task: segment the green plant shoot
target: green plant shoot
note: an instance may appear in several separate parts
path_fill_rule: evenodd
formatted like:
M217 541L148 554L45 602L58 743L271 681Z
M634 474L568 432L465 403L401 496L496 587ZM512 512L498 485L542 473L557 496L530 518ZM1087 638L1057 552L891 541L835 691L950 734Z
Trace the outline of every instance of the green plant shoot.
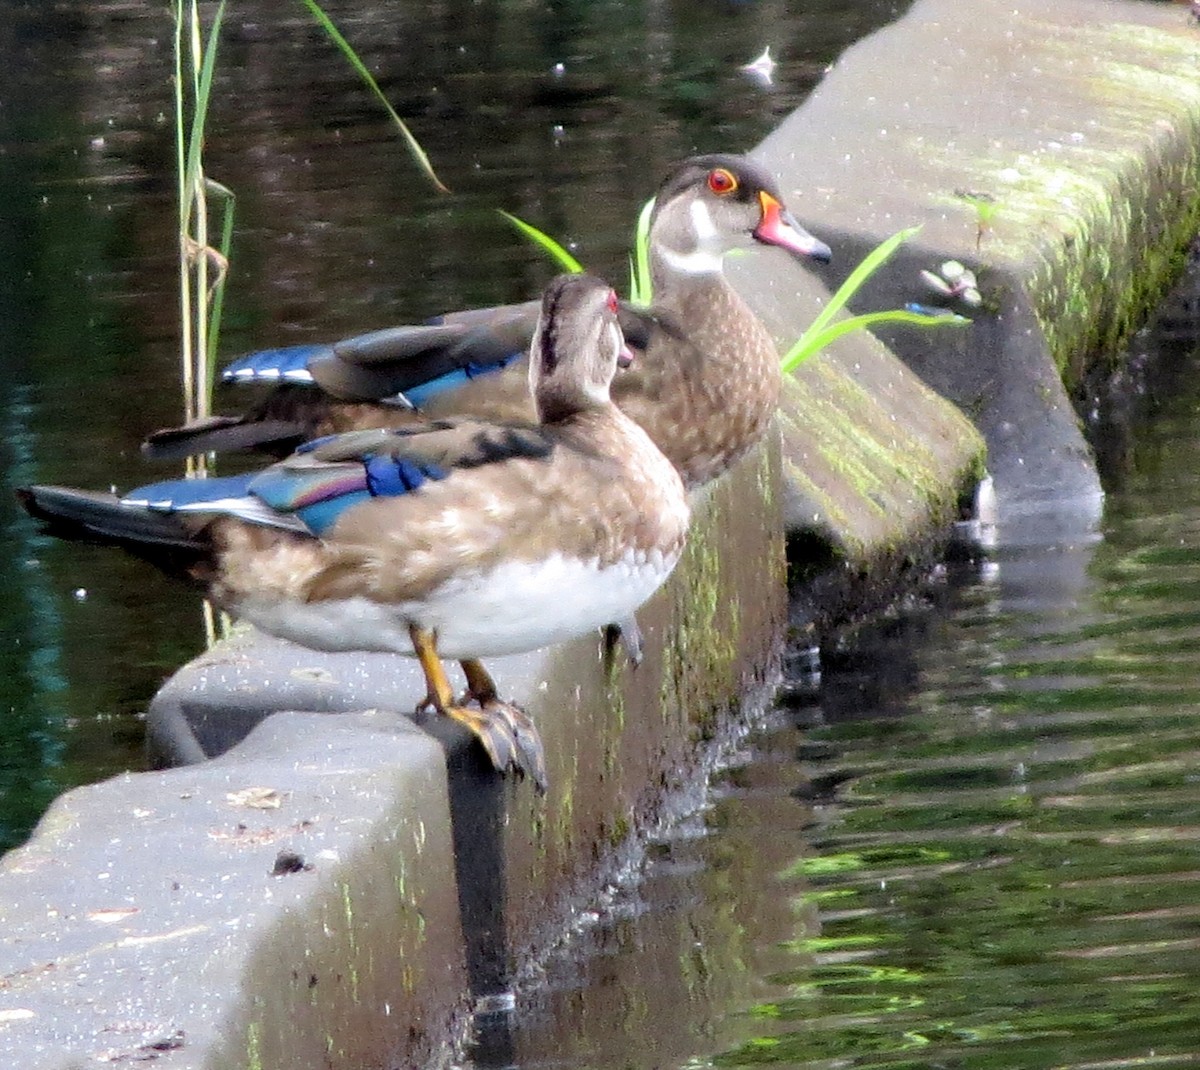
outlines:
M404 122L392 107L373 76L316 0L301 0L330 38L342 52L351 65L385 109L405 141L410 153L424 174L439 192L448 193L448 189L437 175L427 154Z
M551 236L513 214L501 209L497 209L500 215L510 222L521 234L540 247L567 272L581 274L584 270L582 264L563 246Z
M845 334L857 329L885 323L906 323L925 327L968 324L971 320L956 314L934 315L906 310L890 310L864 314L833 322L834 318L861 287L901 244L919 231L919 226L902 230L884 240L859 263L800 337L786 352L781 363L782 370L788 374L820 350Z
M630 301L635 304L647 307L652 304L652 284L649 260L649 229L655 201L652 197L643 207L639 215L635 232L634 251L630 258Z

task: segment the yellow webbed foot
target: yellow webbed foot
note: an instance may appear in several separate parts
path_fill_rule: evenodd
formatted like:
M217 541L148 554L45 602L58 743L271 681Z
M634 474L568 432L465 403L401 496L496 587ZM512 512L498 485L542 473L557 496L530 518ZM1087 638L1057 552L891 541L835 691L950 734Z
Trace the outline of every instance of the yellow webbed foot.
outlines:
M547 783L544 752L538 732L527 714L517 706L500 700L490 676L476 659L461 662L468 684L468 693L461 702L455 702L443 667L436 651L435 640L432 634L415 626L409 626L413 646L426 677L427 695L418 708L431 708L465 726L482 744L494 768L502 775L529 776L539 794L545 794ZM467 705L473 698L478 708Z
M439 711L466 727L481 743L495 769L503 775L512 774L519 778L529 777L538 793L544 795L547 785L544 754L539 735L531 720L518 706L496 700L479 709L460 705L447 706Z
M460 661L468 686L468 695L478 703L482 712L492 718L493 733L501 733L516 752L519 763L517 769L520 775L529 775L539 794L544 794L547 786L544 749L538 732L530 717L519 706L500 700L494 681L476 658ZM487 741L483 741L486 748L492 753Z

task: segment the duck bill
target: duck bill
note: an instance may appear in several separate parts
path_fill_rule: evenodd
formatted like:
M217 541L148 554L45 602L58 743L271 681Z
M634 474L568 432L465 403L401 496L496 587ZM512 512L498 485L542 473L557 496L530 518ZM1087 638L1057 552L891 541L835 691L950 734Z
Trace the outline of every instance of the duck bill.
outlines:
M759 241L781 247L799 257L804 257L827 263L833 258L830 248L805 230L775 197L765 191L760 191L761 221L753 232L753 237Z
M635 360L635 353L628 343L622 343L617 359L617 364L619 369L627 369L632 366Z

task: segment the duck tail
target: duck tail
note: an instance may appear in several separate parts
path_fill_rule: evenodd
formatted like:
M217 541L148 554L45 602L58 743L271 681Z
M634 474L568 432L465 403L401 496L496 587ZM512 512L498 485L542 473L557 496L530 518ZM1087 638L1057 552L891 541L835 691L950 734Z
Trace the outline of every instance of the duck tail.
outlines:
M208 453L257 452L280 458L286 456L313 434L313 421L304 419L281 419L259 418L255 413L244 416L215 416L177 427L161 429L149 435L141 445L142 454L152 460L177 460Z
M62 539L117 545L172 575L187 579L203 580L212 547L201 526L197 525L176 514L160 512L126 502L112 494L51 485L34 485L16 489L16 497L31 516L44 523L49 533Z
M183 548L198 548L201 544L178 515L155 512L138 505L131 505L112 494L51 485L34 485L16 489L18 499L30 515L46 524L58 535L66 537L90 538L106 542L152 543Z

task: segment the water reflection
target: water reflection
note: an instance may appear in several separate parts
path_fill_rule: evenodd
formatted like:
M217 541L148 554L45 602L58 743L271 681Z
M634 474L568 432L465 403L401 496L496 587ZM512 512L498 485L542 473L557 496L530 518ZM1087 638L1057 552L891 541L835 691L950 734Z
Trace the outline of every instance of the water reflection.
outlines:
M587 939L549 967L550 983L531 997L518 1037L519 1065L878 1067L1061 1067L1193 1064L1200 1056L1193 997L1200 978L1200 854L1200 614L1195 607L1200 561L1200 330L1181 338L1178 311L1200 296L1200 272L1195 266L1158 333L1146 332L1133 343L1146 355L1119 420L1125 438L1101 451L1122 461L1105 475L1109 493L1100 541L1071 545L1036 539L1037 525L999 549L992 567L951 565L894 614L826 656L820 686L795 683L784 706L717 782L709 807L654 850L645 884L627 894ZM1035 584L1065 563L1070 582Z

